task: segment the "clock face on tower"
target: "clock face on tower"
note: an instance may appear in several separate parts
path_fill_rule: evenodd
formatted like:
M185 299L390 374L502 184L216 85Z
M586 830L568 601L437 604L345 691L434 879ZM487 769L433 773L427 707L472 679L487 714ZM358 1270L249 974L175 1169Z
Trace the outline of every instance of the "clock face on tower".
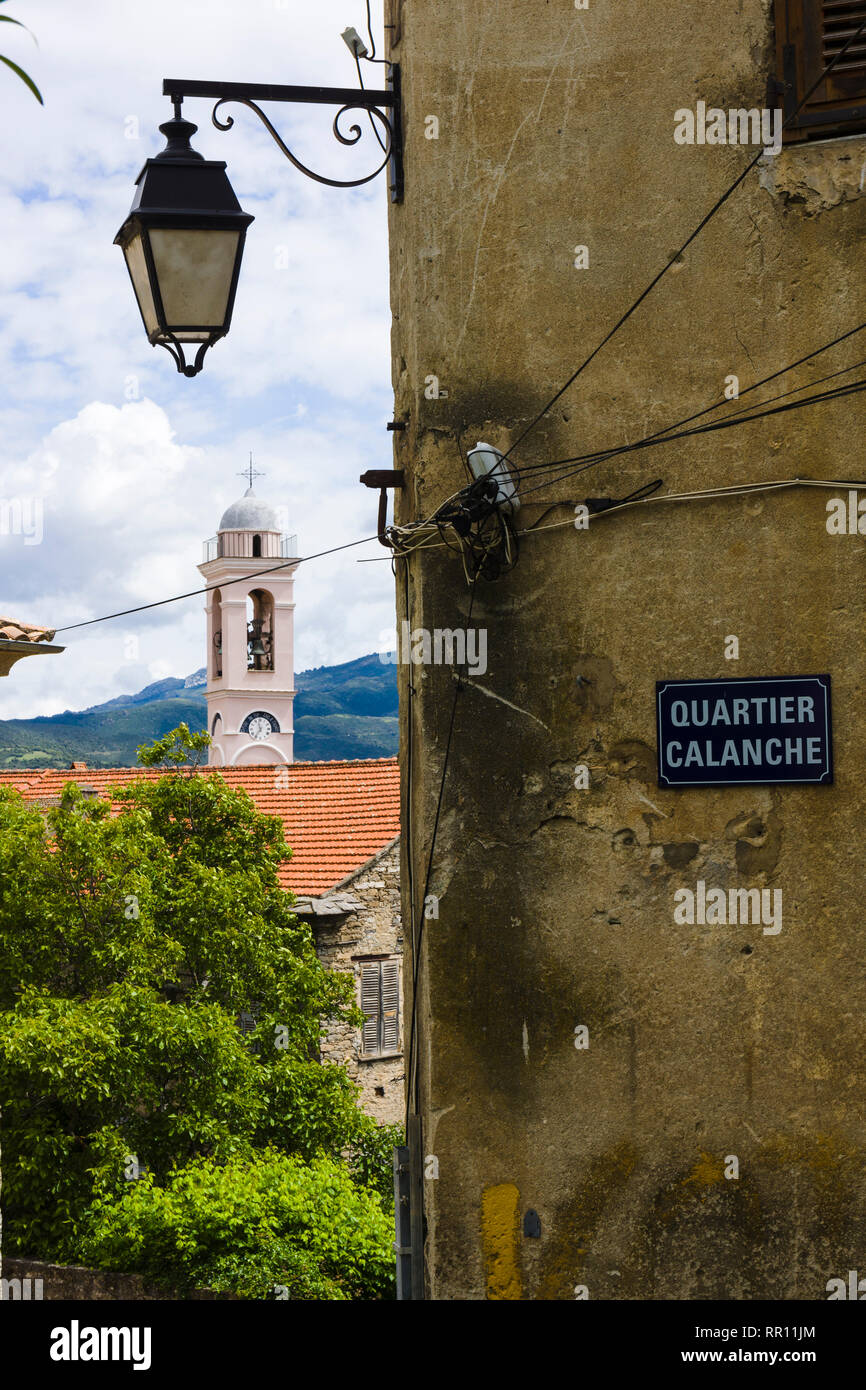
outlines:
M274 733L280 733L279 723L273 715L263 711L254 711L246 717L241 726L241 732L246 733L253 739L259 741L267 739Z

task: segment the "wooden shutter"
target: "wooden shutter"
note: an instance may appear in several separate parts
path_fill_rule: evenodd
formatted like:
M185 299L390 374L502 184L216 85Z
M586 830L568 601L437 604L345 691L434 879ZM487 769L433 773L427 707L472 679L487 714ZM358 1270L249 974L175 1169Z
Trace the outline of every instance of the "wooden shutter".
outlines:
M361 1008L367 1017L362 1029L362 1052L367 1055L374 1055L382 1050L380 1043L381 1027L381 962L375 961L361 964Z
M382 1051L393 1052L399 1050L399 961L382 961Z
M866 20L866 0L775 0L777 64L776 102L782 105L785 117L789 118L822 72ZM784 133L786 140L799 140L866 130L866 36L865 32L849 49L844 58L818 86Z
M361 1009L367 1017L362 1029L362 1055L372 1056L399 1051L400 1044L400 989L399 960L375 960L361 963Z

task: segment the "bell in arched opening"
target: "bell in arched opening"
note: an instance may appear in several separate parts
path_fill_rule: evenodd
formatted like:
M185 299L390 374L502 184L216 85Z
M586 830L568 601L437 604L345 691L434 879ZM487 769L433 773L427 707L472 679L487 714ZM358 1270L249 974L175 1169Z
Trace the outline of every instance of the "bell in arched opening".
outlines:
M221 591L217 588L213 594L211 605L212 646L211 663L212 676L219 680L222 676L222 614Z
M255 589L250 592L247 602L248 615L247 624L248 654L248 670L270 671L274 670L273 649L273 597L267 590Z

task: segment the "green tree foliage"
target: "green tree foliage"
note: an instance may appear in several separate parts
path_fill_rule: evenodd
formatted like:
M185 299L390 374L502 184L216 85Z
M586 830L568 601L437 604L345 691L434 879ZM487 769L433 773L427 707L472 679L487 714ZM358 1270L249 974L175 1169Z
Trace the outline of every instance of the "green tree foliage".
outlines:
M396 1125L370 1126L353 1144L350 1159L350 1169L357 1182L378 1192L386 1210L393 1214L394 1198L393 1150L405 1143L402 1127Z
M349 977L325 971L316 957L310 928L295 917L277 875L288 854L280 819L260 814L244 791L231 790L219 776L195 776L193 767L210 740L183 726L139 754L144 767L162 766L162 776L138 778L116 796L117 812L68 783L58 806L38 809L10 789L0 789L0 1107L3 1113L4 1247L35 1257L80 1262L84 1247L109 1253L118 1267L149 1269L153 1251L141 1243L187 1201L204 1221L209 1192L219 1207L223 1171L243 1172L250 1203L272 1179L281 1192L308 1181L316 1191L327 1165L364 1198L351 1220L367 1220L362 1236L378 1242L388 1185L386 1152L375 1125L358 1107L356 1090L342 1067L318 1061L323 1021L361 1022ZM356 1290L355 1274L344 1280L290 1220L274 1217L274 1252L297 1244L299 1288L316 1285ZM125 1250L104 1240L105 1212L116 1207L117 1230L131 1236ZM229 1278L233 1257L217 1232L214 1276ZM165 1235L176 1252L166 1270L186 1280L193 1266ZM255 1271L244 1264L244 1291L255 1283ZM145 1175L129 1182L130 1169Z
M40 104L44 104L41 93L27 73L17 64L8 57L0 55L0 62L13 71L25 84ZM3 13L0 17L0 23L9 23L22 28L27 28L21 22ZM0 4L6 3L6 0L0 0Z
M392 1289L393 1227L375 1195L353 1184L344 1165L324 1157L306 1163L268 1147L251 1158L236 1157L219 1166L213 1159L198 1159L172 1174L164 1187L158 1187L147 1174L125 1192L96 1198L89 1231L81 1246L84 1259L108 1269L129 1269L131 1252L137 1269L154 1282L164 1282L170 1269L174 1286L183 1292L201 1286L254 1298L327 1299L387 1297Z

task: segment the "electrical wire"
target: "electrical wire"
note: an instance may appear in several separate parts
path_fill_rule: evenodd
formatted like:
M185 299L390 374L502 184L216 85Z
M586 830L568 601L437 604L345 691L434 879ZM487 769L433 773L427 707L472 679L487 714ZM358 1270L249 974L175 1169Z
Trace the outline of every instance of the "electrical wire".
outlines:
M589 506L589 501L593 501L597 504L589 509L590 513L597 514L646 497L655 493L663 484L663 479L660 478L639 487L622 499L588 499L583 505ZM558 507L564 505L574 507L582 504L576 501L556 501L551 503L531 525L519 534L527 534L539 528L543 518Z
M647 441L661 437L710 413L726 403L727 398L723 396L717 401L697 412L648 435L634 445L614 446L583 455L532 465L522 465L521 475L531 474L535 475L572 463L593 459L600 462ZM793 362L788 364L740 391L739 400L773 380L793 370L866 329L866 320L848 331ZM793 390L802 390L819 382L813 381ZM853 364L847 371L860 364Z
M557 459L535 464L525 464L521 466L518 478L525 474L537 475L543 473L554 473L571 463L586 463L589 467L625 453L629 453L636 449L643 448L648 443L669 435L674 439L673 431L677 431L682 425L690 424L722 406L727 400L726 395L697 411L657 430L641 439L625 445L615 445L605 449L599 449L585 455L576 455L567 459ZM737 399L741 400L751 392L757 391L768 382L773 381L809 361L823 353L828 352L840 343L845 342L866 328L866 320L827 342L817 347L781 367L743 389ZM431 515L422 521L414 521L400 527L394 527L389 530L389 535L395 535L399 539L400 549L419 549L423 546L429 546L431 541L417 541L411 546L407 545L411 532L422 532L434 522L434 518L439 516L449 505L468 490L464 488L451 493ZM835 375L843 375L849 371L853 371L859 363L853 363L851 367L845 367L838 373L834 373L797 387L788 392L784 392L779 396L772 396L766 404L807 389L829 379ZM471 477L471 472L463 452L460 435L457 435L457 443L464 466ZM584 471L579 468L561 476L570 478L579 471ZM532 491L539 491L535 488L517 494L522 498ZM731 417L735 414L742 414L742 411L731 411ZM555 482L557 478L553 477L547 481ZM362 563L374 563L372 559Z
M759 408L748 407L708 424L672 433L673 427L638 441L596 454L570 460L562 460L561 465L575 462L581 465L559 474L555 479L547 479L533 487L524 490L520 495L521 502L534 492L548 486L551 481L559 482L583 472L601 460L646 448L655 447L678 440L750 423L811 405L824 403L862 392L866 387L866 379L846 384L824 392L817 392L805 398L769 408L773 401L780 401L791 395L852 371L863 363L853 363L845 368L759 404ZM396 554L410 553L417 549L439 547L433 538L437 533L440 538L440 543L453 550L457 547L446 537L445 528L463 515L460 507L449 510L449 505L455 498L450 498L429 518L423 522L412 523L399 527L389 527L387 533ZM505 523L509 528L509 535L500 537L509 559L508 569L516 562L516 555L512 558L508 549L512 537L519 545L519 536L527 532L515 532L510 523ZM761 385L773 378L769 377L754 385ZM660 485L660 481L655 484L646 485L654 488ZM773 375L781 375L788 367ZM472 489L466 488L463 493L470 493ZM623 502L631 500L632 494ZM436 528L431 534L430 527ZM458 545L461 539L458 534Z
M759 403L760 407L765 407L776 402L787 398L800 392L819 385L860 368L866 366L866 357L848 366L788 390ZM730 412L722 418L726 420L746 414L753 406L747 406Z
M813 487L817 488L866 490L866 480L846 479L815 479L800 477L792 479L753 482L680 493L626 498L598 510L596 516L606 516L625 509L639 506L743 496L769 491L783 490L793 487ZM538 534L550 530L575 527L572 519L543 526L539 524L547 514L559 506L574 506L580 504L574 501L562 501L551 504L532 525L514 533L520 538ZM387 556L377 557L360 563L375 563L387 560ZM646 485L655 489L660 481ZM442 542L432 541L435 547L441 547Z
M613 446L586 454L521 467L519 475L550 473L559 475L550 477L547 481L555 482L586 470L581 467L564 473L565 466L573 463L584 464L589 467L625 453L634 451L654 441L676 436L674 431L710 413L726 403L728 397L722 396L719 400L638 440L625 445ZM427 533L438 518L446 514L449 506L469 490L465 487L452 494L429 516L423 520L390 528L388 534L395 546L395 553L407 553L411 550L441 546ZM737 399L741 400L754 391L810 361L866 329L864 321L741 390ZM764 406L855 369L861 363L855 363L839 371L792 389L760 404ZM457 437L458 448L467 471L471 476L459 433ZM441 540L451 549L457 549L440 528ZM743 415L745 410L729 412L725 419ZM518 493L521 499L538 487Z
M258 578L292 566L298 566L304 563L373 541L378 540L378 534L347 543L304 557L295 557L279 565L231 580L227 580L163 599L106 615L57 628L56 633L65 632L137 613L210 592L216 589L227 588L236 583L244 583L253 578Z
M383 152L387 151L387 146L380 134L374 117L372 111L368 109L367 113L369 121L374 134ZM354 58L361 90L366 91L360 64L360 59L358 53L354 52ZM384 60L369 60L372 61L386 61Z
M370 53L366 60L372 62L383 64L387 64L389 59L376 59L376 53L375 42L372 34L371 17L371 5L370 0L366 0L366 7L368 36L370 40Z
M802 478L790 479L732 485L721 488L712 488L691 492L639 498L620 502L599 512L598 516L606 516L618 511L638 506L652 505L740 496L749 496L763 492L783 490L794 487L810 487L832 489L866 489L866 480L833 480ZM537 522L519 534L526 536L566 527L574 528L574 520L569 520L540 527Z
M491 473L476 479L442 503L426 521L388 527L385 536L395 553L404 553L426 545L431 532L439 535L442 544L460 555L467 583L471 583L477 575L492 581L515 566L517 561L518 545L510 520L498 504L499 488Z
M858 393L866 389L866 378L851 384L770 409L757 411L752 414L727 417L707 425L649 438L611 451L605 458L656 446L749 423L810 405L823 403ZM592 456L588 462L581 462L580 466L558 475L555 479L542 482L520 494L522 500L534 492L549 485L551 481L561 482L594 466L601 460Z
M764 155L762 147L699 223L685 241L588 356L522 432L503 456L507 459L513 450L521 444L551 408L580 376L604 347L628 320L668 271L733 194ZM866 19L861 24L809 88L795 108L783 122L781 127L783 132L796 117L814 92L841 60L859 37L866 32Z
M71 631L139 613L221 589L293 567L378 540L378 534L365 537L301 557L293 557L278 565L272 566L232 580L224 580L148 603L55 628L55 634ZM459 491L446 501L451 502L459 496ZM396 550L397 556L403 552ZM469 574L466 581L470 582Z
M784 374L792 370L860 332L866 328L866 321L833 340L785 367L780 369L739 392L737 399L741 399L746 395ZM665 430L657 431L648 438L654 438L660 434L664 434L683 425L688 424L725 404L728 398L724 396L717 402L670 426ZM792 394L797 390L806 389L807 386L819 384L820 381L830 379L826 377L805 384L785 394ZM857 363L833 375L840 375L862 364ZM782 399L781 396L770 399Z
M468 463L468 459L462 443L462 435L465 424L462 428L456 432L456 440L461 459L470 484L473 480L473 476L470 465Z

